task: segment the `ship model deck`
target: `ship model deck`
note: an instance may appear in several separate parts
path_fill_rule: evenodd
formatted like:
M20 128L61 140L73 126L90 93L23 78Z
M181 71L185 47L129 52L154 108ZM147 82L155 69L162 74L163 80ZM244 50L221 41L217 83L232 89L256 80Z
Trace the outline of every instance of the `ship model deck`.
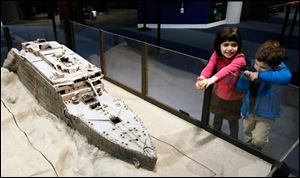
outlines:
M150 136L139 117L121 100L113 97L106 91L101 80L103 76L101 70L81 57L65 46L53 41L39 40L22 43L22 50L12 49L7 57L12 59L6 64L7 68L17 73L21 81L35 97L39 103L41 105L50 112L62 119L70 126L78 131L87 138L90 143L118 158L133 164L137 167L142 167L150 170L154 169L157 159L156 149L153 144Z

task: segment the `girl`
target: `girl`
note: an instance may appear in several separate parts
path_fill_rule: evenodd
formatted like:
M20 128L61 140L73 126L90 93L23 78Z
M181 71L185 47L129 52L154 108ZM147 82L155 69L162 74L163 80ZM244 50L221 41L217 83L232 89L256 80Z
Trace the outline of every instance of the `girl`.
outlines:
M242 51L242 42L241 38L240 33L237 27L233 27L225 27L219 31L215 38L214 45L214 51L206 67L202 71L200 77L197 78L197 82L195 83L197 90L202 90L215 83L216 83L212 97L211 104L210 108L211 112L215 114L214 121L213 125L215 129L220 130L222 126L222 122L224 118L228 120L229 124L230 131L230 135L235 138L238 138L239 123L238 121L240 117L240 109L241 107L243 94L236 89L235 85L238 79L238 74L240 69L246 65L245 55Z

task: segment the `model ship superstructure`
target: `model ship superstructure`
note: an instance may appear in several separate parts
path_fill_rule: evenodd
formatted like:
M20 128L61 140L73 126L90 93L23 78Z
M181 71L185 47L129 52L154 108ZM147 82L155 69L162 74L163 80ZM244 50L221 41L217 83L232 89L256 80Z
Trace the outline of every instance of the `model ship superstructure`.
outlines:
M37 39L39 40L22 43L22 50L11 49L10 55L14 56L14 61L7 67L16 71L23 84L29 89L43 107L52 113L61 118L69 125L73 128L77 130L83 135L87 137L89 142L116 157L134 164L134 165L146 168L152 170L155 166L157 159L156 151L150 136L139 117L122 101L111 96L105 89L101 79L103 76L100 69L87 61L77 54L65 46L53 41L49 42Z

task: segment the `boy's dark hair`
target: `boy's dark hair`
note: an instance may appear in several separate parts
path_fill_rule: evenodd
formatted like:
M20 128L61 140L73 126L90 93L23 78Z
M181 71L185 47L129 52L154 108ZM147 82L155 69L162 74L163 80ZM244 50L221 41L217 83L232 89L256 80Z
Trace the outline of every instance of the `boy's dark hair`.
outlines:
M255 57L257 60L266 64L272 68L277 67L282 61L287 60L287 57L284 48L280 46L280 44L278 41L268 40L259 47L256 52Z
M231 26L227 26L223 28L217 33L214 43L214 48L217 54L218 59L219 58L222 58L222 55L220 47L221 43L225 42L226 41L233 41L237 43L238 45L238 49L236 54L239 54L242 50L242 41L239 29L237 27ZM233 58L235 57L234 55Z

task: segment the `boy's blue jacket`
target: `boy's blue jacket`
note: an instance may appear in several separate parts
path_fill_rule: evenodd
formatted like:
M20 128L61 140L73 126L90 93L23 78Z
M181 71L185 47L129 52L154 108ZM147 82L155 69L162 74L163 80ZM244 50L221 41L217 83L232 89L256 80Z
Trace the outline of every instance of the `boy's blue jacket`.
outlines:
M279 93L277 89L283 87L277 87L273 84L286 85L290 82L292 76L291 73L285 64L282 62L279 67L275 70L276 69L271 69L264 71L259 72L257 94L254 106L252 113L256 114L256 115L270 119L274 119L280 117L280 97ZM241 109L241 114L243 118L247 118L250 113L250 88L251 80L246 77L242 75L236 84L236 88L245 94L243 98L243 103Z

